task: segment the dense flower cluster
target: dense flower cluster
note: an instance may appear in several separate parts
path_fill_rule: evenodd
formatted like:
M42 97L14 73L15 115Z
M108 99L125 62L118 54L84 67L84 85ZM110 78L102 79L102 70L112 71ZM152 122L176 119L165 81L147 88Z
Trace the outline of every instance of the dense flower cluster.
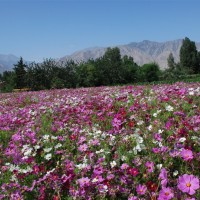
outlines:
M200 157L200 83L177 83L172 85L138 86L109 87L70 89L4 94L0 94L0 199L9 199L13 200L34 199L44 200L49 199L57 200L64 199L116 199L141 200L156 199L163 200L178 199L182 200L189 199L200 199L199 181Z

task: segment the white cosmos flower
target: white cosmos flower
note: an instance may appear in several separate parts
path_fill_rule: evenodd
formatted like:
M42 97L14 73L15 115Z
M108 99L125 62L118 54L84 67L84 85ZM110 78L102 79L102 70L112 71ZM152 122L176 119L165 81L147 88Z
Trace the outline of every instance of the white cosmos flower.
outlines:
M156 117L157 117L157 113L153 113L153 116Z
M40 149L40 146L39 145L35 145L34 148L36 150Z
M81 164L76 165L76 167L80 170L81 170L87 167L87 164L85 163Z
M178 175L178 171L176 169L173 173L173 176L177 176Z
M168 111L171 112L175 109L171 106L169 105L168 105L164 108Z
M158 131L159 134L163 133L164 130L160 129Z
M141 120L137 122L137 125L141 125L145 122Z
M162 164L158 164L155 166L159 169L163 168L162 167Z
M154 126L150 125L146 128L150 131L151 131L153 127Z
M115 161L111 161L113 162L110 162L111 168L115 167L117 164Z
M31 148L29 148L25 150L24 155L25 156L30 156L32 152L33 149Z
M128 158L127 157L123 155L121 158L122 161L124 161Z
M98 179L95 177L92 181L92 183L94 183L98 182Z
M179 140L179 142L183 142L187 139L185 137L181 137Z
M104 149L99 149L101 150L94 152L97 154L105 152L104 151Z
M50 160L52 158L52 154L50 152L49 154L47 154L43 157L47 160Z
M62 145L63 144L59 143L57 145L56 144L54 148L56 149L62 147Z
M44 148L44 152L48 153L49 152L53 149L51 147L49 148Z
M194 95L194 91L190 91L189 94L189 95L193 96Z
M51 137L52 140L56 140L58 138L55 136L51 136Z

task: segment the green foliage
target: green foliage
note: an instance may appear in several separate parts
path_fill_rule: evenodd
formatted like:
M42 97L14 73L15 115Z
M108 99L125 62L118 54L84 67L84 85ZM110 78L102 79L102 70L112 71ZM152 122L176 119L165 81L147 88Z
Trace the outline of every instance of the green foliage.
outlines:
M188 74L191 74L200 72L199 68L198 57L198 53L196 47L195 42L191 41L190 39L186 37L183 41L180 51L180 63L181 67L187 70Z
M160 70L158 64L154 63L148 63L150 64L145 64L142 66L142 70L144 75L145 81L150 82L157 81L159 80Z
M120 49L118 47L112 48L107 48L103 56L94 60L89 60L86 62L76 63L71 60L67 60L66 62L56 61L52 59L46 59L41 63L30 63L29 65L25 65L21 57L19 61L14 67L14 71L10 72L7 71L0 75L0 79L1 83L0 88L2 92L10 92L15 88L22 89L26 87L32 90L39 90L56 88L60 89L65 88L88 87L108 85L115 85L139 83L163 81L171 81L169 82L181 81L186 78L187 80L187 75L196 74L200 73L200 52L197 52L195 43L189 40L189 38L184 38L180 53L180 63L175 63L174 57L171 52L167 60L168 64L168 68L161 72L157 63L149 63L139 66L135 63L133 58L126 55L122 57L120 53ZM188 81L193 79L189 78ZM196 78L195 81L199 81Z
M2 76L1 79L2 83L3 83L0 89L1 91L6 92L12 92L13 88L14 89L16 85L15 79L16 81L16 74L12 71L4 71Z
M172 53L170 53L168 59L167 60L169 71L174 71L176 66L176 64L174 60L174 57Z
M26 87L26 69L27 65L25 64L24 63L23 59L21 56L20 59L17 64L13 65L15 66L14 68L15 76L16 74L15 79L16 87L19 89Z

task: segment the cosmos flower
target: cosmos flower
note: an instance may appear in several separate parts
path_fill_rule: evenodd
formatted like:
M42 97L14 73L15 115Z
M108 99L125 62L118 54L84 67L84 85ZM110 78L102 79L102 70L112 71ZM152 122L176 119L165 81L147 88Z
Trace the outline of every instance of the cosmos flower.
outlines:
M191 195L195 194L196 191L195 190L199 189L199 179L193 175L184 174L184 175L179 177L178 180L178 189L185 193L189 193L187 194Z
M88 147L86 144L81 144L83 145L80 145L78 149L80 152L84 152L87 151Z
M161 178L161 182L162 188L166 187L167 185L168 180L167 175L167 170L164 168L162 168L160 173L159 176L160 180Z
M174 193L172 192L171 188L162 188L162 189L159 193L159 195L158 200L169 200L173 198L174 197Z
M147 161L145 164L146 168L147 166L147 170L149 173L153 172L154 168L154 163L150 161Z
M144 185L139 184L139 185L136 186L136 190L139 195L144 195L146 193L147 187Z
M193 158L193 154L191 150L183 149L182 150L180 154L182 158L186 161L192 160Z
M79 182L80 187L82 187L89 186L90 180L88 177L83 177L77 180L78 184Z

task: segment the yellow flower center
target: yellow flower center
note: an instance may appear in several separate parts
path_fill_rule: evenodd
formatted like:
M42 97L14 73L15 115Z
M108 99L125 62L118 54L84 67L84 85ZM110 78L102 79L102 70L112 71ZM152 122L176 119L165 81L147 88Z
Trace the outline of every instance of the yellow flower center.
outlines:
M167 196L170 194L167 192L164 194Z
M189 183L187 183L186 186L189 187L192 185Z

